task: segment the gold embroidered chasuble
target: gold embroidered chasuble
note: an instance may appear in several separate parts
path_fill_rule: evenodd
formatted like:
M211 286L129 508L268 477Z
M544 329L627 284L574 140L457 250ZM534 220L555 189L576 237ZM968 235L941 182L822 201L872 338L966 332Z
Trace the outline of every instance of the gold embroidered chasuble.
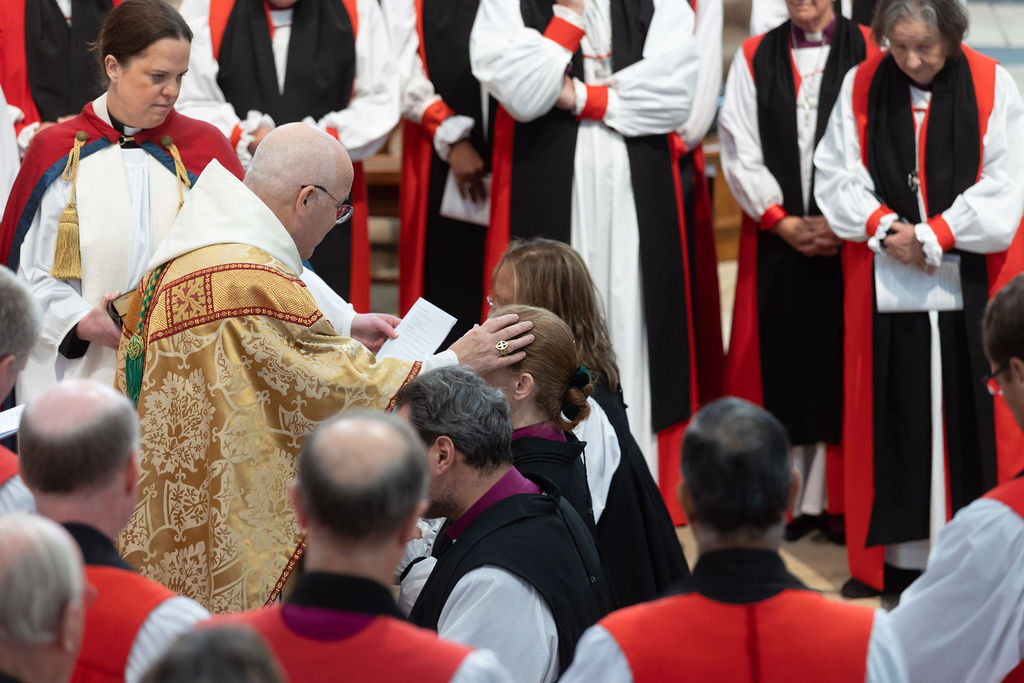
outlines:
M138 410L141 426L141 469L138 504L118 543L123 557L143 574L219 613L263 606L285 571L302 536L286 493L302 439L323 420L348 409L388 409L397 390L419 371L420 363L376 358L359 342L338 336L296 274L266 251L245 244L218 244L194 250L170 261L159 277L143 331L146 352ZM125 321L125 333L118 354L118 388L125 390L125 348L138 320L141 294Z

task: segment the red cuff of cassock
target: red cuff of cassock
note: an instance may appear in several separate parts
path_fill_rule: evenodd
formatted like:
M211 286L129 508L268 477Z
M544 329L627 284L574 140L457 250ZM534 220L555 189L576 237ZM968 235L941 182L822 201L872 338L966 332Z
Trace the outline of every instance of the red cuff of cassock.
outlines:
M935 235L942 250L947 251L955 245L955 239L948 224L940 214L933 217L927 221L927 223Z
M229 138L232 149L237 149L240 139L242 132L240 124L236 124L232 130Z
M874 236L878 229L881 219L886 215L894 213L892 209L883 204L870 215L866 223L866 233L869 237Z
M420 124L431 138L433 138L438 128L443 121L456 113L444 101L439 99L427 107L423 113Z
M580 119L587 119L602 120L606 112L608 104L608 90L607 86L594 86L586 85L587 98L583 108L579 116Z
M784 208L776 204L769 207L762 215L760 219L760 230L769 231L774 228L777 223L782 219L789 215Z
M544 32L544 37L550 39L563 47L569 51L574 53L578 48L582 38L585 34L584 30L557 16L552 18Z
M331 127L327 127L326 132L336 139L339 139L338 131L335 128Z

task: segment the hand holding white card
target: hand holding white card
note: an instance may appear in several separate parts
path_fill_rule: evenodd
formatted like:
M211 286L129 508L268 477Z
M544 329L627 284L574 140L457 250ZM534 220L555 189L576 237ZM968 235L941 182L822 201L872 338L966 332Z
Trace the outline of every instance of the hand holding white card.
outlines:
M448 335L457 319L423 298L419 298L410 309L396 328L399 336L384 343L377 355L378 358L395 358L413 361L421 360L433 354Z

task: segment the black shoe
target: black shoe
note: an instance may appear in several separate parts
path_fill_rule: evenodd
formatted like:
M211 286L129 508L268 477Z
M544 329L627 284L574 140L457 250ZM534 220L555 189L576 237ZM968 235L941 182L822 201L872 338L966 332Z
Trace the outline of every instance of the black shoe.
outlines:
M842 586L840 592L841 596L848 599L855 599L877 597L881 596L882 592L859 580L851 577Z
M795 518L785 526L784 537L786 541L795 541L812 532L824 528L825 520L825 515L802 515Z

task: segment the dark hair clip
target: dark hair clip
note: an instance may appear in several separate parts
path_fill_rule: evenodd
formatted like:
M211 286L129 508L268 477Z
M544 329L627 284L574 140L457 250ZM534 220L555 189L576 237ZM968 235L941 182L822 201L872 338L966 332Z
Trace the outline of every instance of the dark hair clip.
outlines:
M570 378L569 383L571 387L581 388L585 387L590 383L591 379L590 373L586 367L582 365L579 365Z

